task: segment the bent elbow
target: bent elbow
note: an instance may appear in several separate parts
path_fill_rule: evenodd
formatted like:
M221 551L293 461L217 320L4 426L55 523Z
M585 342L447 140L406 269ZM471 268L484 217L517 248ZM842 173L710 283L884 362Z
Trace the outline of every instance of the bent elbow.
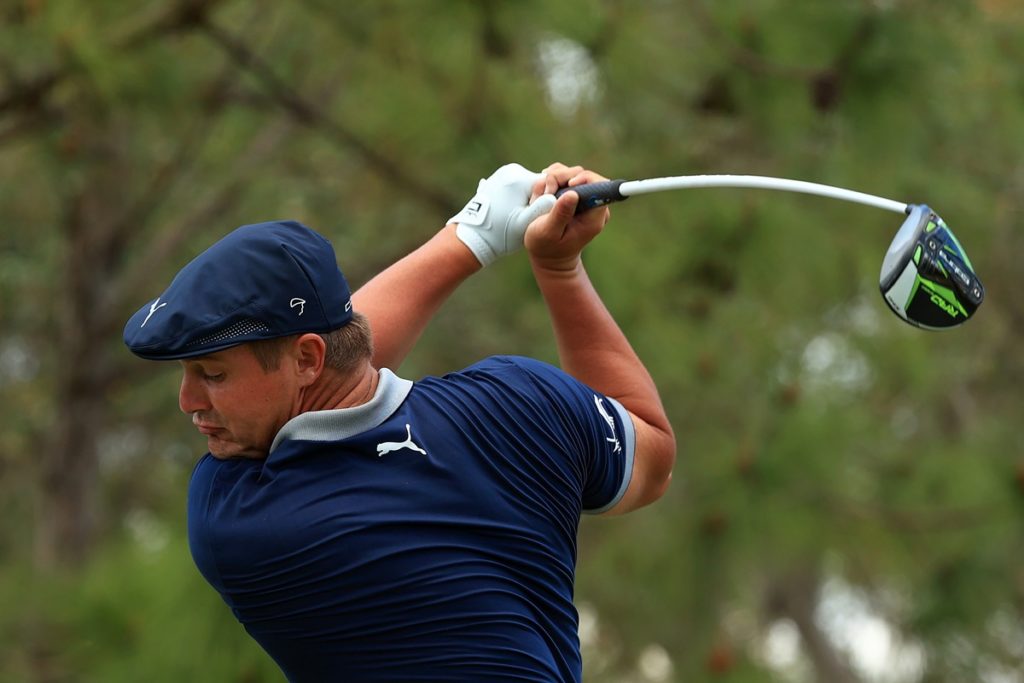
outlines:
M651 502L660 499L667 491L671 483L677 452L677 443L673 433L670 428L660 440L659 447L650 459Z

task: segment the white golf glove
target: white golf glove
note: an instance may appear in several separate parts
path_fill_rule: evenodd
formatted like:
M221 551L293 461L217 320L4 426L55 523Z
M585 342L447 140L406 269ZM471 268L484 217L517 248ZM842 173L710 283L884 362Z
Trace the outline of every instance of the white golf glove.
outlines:
M540 196L531 205L529 201L533 184L543 178L543 174L535 173L518 164L508 164L495 171L490 177L480 180L476 193L461 211L450 219L448 223L457 223L456 236L467 245L483 266L488 266L500 257L522 248L526 228L536 218L550 211L556 201L555 196L548 194Z

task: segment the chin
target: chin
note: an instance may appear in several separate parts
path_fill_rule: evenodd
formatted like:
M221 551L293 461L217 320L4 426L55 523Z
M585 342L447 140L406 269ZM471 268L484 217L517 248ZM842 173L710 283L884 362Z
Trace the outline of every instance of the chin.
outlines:
M218 439L216 444L212 438L208 442L208 449L211 455L218 459L240 458L259 459L264 459L268 454L268 450L251 447L245 447L238 444L222 442Z

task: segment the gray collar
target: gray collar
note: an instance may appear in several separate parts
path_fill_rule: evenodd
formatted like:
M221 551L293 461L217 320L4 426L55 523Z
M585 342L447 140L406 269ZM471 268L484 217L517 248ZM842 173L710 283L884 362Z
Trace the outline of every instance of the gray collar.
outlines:
M412 381L400 378L385 367L379 370L379 382L373 398L368 402L351 408L306 412L291 419L283 426L276 436L270 448L270 454L285 440L332 441L343 439L368 430L380 424L398 409L409 393L413 385Z

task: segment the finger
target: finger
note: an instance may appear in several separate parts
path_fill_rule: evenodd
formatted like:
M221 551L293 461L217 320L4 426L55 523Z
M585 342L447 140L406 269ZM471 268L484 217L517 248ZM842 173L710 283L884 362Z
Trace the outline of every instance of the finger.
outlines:
M581 169L581 171L577 173L567 182L567 186L572 187L589 183L607 181L609 179L595 172Z
M536 200L540 196L546 194L550 194L547 189L550 183L549 178L545 173L537 180L532 184L530 200L531 203Z
M558 172L563 171L568 168L566 165L560 162L554 162L544 169L543 173L554 173Z
M558 176L554 173L549 173L546 177L545 193L549 194L553 194L560 186Z
M555 186L551 191L553 192L555 189L566 186L570 179L584 170L582 166L574 166L570 167L560 163L556 163L549 166L545 171L549 177L555 178Z
M610 209L606 206L591 209L583 212L575 216L578 225L582 226L587 230L593 230L600 232L610 219Z

